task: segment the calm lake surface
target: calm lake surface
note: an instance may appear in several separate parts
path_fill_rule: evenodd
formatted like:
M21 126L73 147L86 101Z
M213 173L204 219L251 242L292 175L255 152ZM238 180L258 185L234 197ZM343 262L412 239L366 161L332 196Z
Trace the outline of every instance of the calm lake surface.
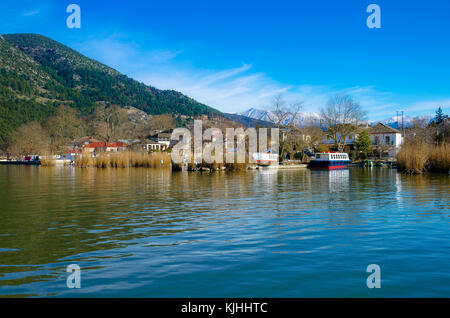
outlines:
M297 170L198 173L174 172L164 169L93 169L14 166L0 166L0 296L125 297L450 297L450 175L405 176L388 169L378 168L328 172ZM81 289L69 289L66 285L68 264L78 264L81 268ZM368 289L366 268L369 264L378 264L381 268L381 289Z

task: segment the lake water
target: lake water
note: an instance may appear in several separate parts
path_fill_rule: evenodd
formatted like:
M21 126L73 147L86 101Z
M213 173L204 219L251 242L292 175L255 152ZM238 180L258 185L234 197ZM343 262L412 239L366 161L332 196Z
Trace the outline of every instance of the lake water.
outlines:
M377 168L368 169L355 168L345 171L274 170L206 173L178 172L162 169L84 169L68 167L53 168L18 166L0 166L0 296L127 297L450 297L450 175L405 176L389 169ZM81 289L69 289L66 285L68 264L78 264L81 269ZM366 284L368 264L378 264L381 269L381 289L369 289Z

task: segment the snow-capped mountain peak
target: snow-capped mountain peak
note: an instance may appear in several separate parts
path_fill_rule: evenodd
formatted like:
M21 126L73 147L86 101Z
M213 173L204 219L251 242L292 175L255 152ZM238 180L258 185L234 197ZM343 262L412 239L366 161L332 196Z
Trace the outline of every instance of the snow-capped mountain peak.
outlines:
M251 108L246 111L237 114L244 116L252 118L266 121L271 122L275 121L276 115L273 111L269 110L264 110L253 108ZM308 126L313 125L320 125L320 116L318 113L310 112L299 112L296 117L295 124L300 127ZM284 124L292 120L292 116L288 117L284 120Z

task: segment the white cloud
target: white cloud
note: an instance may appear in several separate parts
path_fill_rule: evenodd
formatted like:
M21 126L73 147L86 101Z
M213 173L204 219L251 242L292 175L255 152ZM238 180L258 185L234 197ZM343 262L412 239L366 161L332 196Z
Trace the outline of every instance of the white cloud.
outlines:
M121 34L117 33L105 38L92 38L86 41L79 43L74 43L73 47L82 53L91 58L95 59L128 75L147 68L152 65L159 64L163 64L173 59L177 56L182 53L182 50L167 50L157 49L144 51L137 43L130 41Z
M420 111L418 112L425 111L430 111L434 112L439 107L441 107L444 111L448 113L448 110L450 110L450 98L448 99L438 99L434 100L422 101L411 104L411 105L412 106L408 107L408 110L413 111Z
M38 10L32 10L24 12L21 14L26 17L31 16L37 15L41 12Z
M266 109L275 95L282 93L287 101L303 101L303 111L318 112L321 107L325 106L329 98L336 94L349 94L366 109L371 120L376 120L394 116L397 110L403 110L410 115L432 115L439 105L445 108L450 107L450 99L434 100L414 100L409 96L402 96L389 92L382 92L371 86L342 87L337 84L331 85L311 85L307 84L295 85L284 83L271 78L263 72L254 72L251 64L243 63L239 66L220 70L195 68L182 58L183 50L167 50L157 49L143 50L137 43L130 41L120 34L115 34L107 38L92 39L74 46L86 55L95 59L149 85L162 89L171 89L179 91L203 103L226 112L242 112L251 107Z

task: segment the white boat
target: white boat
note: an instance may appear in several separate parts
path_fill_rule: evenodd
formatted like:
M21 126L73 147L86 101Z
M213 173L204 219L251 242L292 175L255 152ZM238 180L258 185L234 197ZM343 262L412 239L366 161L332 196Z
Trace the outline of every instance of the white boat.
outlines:
M327 152L325 153L319 153L315 154L315 158L309 162L309 169L325 170L329 170L346 169L351 162L347 153L331 152Z
M260 165L269 165L274 163L278 163L278 156L277 154L267 153L253 153L253 157L256 163Z

